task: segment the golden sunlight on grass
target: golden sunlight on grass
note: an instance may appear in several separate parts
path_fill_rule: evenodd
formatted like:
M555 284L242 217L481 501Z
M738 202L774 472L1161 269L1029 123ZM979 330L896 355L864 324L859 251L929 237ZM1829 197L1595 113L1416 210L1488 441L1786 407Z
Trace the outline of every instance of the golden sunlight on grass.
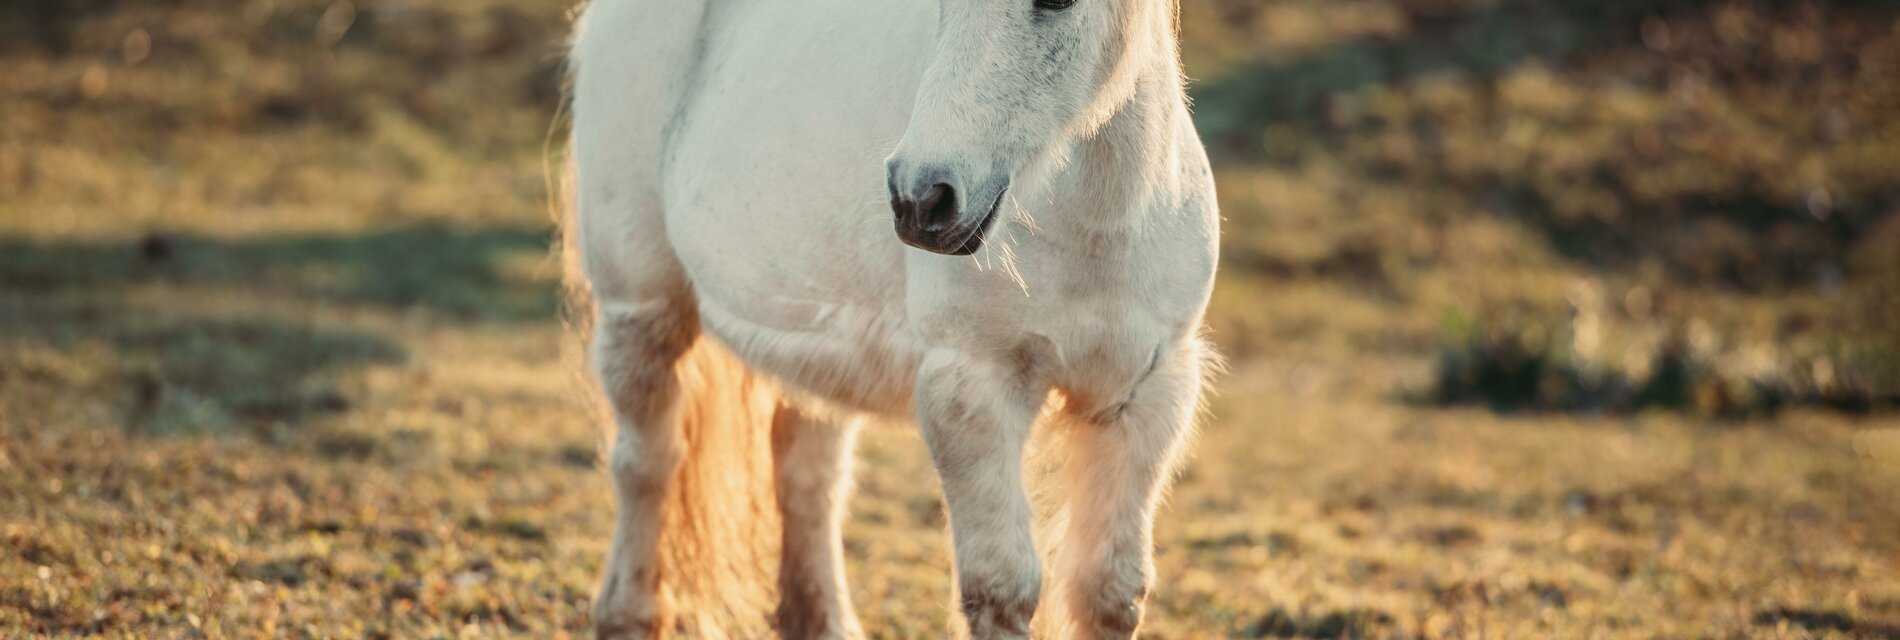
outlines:
M1227 227L1212 329L1234 364L1159 527L1159 577L1145 638L1900 637L1900 93L1900 12L1878 2L1584 2L1182 0L1199 121L1215 155ZM49 0L0 6L0 556L0 637L557 637L583 635L613 505L572 369L564 360L543 171L569 5L565 0ZM941 638L952 613L943 509L920 441L902 426L867 432L846 546L855 602L874 638Z

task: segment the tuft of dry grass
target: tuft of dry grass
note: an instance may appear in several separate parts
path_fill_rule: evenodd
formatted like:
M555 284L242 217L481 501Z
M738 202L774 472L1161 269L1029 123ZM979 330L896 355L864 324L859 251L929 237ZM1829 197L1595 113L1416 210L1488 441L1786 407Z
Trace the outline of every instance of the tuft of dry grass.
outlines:
M1825 356L1837 381L1858 367L1892 372L1900 274L1900 109L1891 71L1900 21L1880 3L1718 3L1183 0L1188 55L1227 213L1226 261L1211 323L1235 364L1157 530L1160 566L1145 637L1896 637L1900 626L1900 421L1889 411L1848 414L1804 406L1727 417L1675 410L1501 412L1412 401L1437 383L1444 335L1546 345L1639 381L1666 337L1678 336L1725 376L1768 361L1818 384ZM598 437L564 363L542 170L568 3L560 0L93 0L0 5L0 267L0 637L559 637L585 634L589 598L610 531L611 498L595 454ZM854 598L875 638L941 637L952 614L942 504L917 437L898 427L868 432L846 545Z

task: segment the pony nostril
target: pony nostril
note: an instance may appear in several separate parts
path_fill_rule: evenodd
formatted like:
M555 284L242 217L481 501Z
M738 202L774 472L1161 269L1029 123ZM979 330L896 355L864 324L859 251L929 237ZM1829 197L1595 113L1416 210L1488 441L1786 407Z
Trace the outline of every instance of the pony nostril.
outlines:
M922 199L918 202L914 211L924 216L922 221L926 230L935 231L943 229L955 222L958 213L956 192L949 184L938 183L931 186Z

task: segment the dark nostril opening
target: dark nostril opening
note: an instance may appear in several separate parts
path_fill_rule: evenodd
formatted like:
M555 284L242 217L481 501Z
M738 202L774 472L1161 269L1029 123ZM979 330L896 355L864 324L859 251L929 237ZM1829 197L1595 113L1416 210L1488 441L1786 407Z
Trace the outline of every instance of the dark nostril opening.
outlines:
M922 200L918 202L917 210L925 215L926 228L934 231L947 226L955 221L958 212L956 192L949 184L938 183L931 186Z

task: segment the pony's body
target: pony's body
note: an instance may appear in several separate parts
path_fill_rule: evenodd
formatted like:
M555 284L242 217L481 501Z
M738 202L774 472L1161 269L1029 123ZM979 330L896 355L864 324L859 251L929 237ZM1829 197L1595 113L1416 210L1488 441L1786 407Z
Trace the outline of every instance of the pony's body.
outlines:
M1197 333L1212 281L1218 223L1205 156L1188 119L1171 57L1164 73L1133 75L1127 98L1079 139L1041 149L1017 168L987 243L968 258L909 249L891 233L896 180L884 161L915 123L919 85L928 76L941 19L938 0L768 2L752 0L596 0L585 12L573 56L576 70L574 155L578 169L575 243L600 311L594 359L622 424L614 458L624 512L598 613L603 635L664 633L663 571L652 558L665 519L651 494L692 458L680 452L679 396L695 392L674 368L702 331L729 348L745 366L789 387L772 427L785 532L781 591L780 624L783 635L855 635L835 540L855 414L919 420L943 479L957 540L960 579L972 634L988 637L1018 634L1035 608L1041 574L1027 539L1020 476L1021 441L1050 391L1058 392L1080 456L1104 460L1072 464L1074 526L1104 526L1104 550L1081 549L1064 564L1085 583L1070 602L1081 617L1123 616L1127 590L1146 591L1147 519L1199 393L1203 352ZM1083 620L1076 629L1132 630L1140 611L1136 595L1132 619ZM1119 556L1137 541L1144 549L1131 559ZM1142 448L1122 464L1119 448ZM1090 490L1094 481L1129 484Z

